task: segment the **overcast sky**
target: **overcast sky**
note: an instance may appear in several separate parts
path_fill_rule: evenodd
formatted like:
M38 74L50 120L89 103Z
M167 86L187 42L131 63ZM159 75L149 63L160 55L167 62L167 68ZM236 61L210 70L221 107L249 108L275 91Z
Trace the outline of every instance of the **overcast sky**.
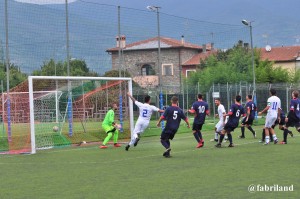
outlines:
M16 0L14 1L25 3L40 4L61 4L65 3L65 0ZM75 2L77 0L68 0L69 3Z

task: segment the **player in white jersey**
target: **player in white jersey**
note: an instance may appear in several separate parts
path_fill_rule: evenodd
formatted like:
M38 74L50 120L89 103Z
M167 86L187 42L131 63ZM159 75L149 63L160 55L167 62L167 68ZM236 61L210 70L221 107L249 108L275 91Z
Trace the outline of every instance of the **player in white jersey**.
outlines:
M265 140L265 144L269 144L270 137L269 135L270 133L273 137L274 143L275 144L279 143L274 130L272 127L272 126L278 118L279 123L280 121L281 105L281 101L276 95L276 90L274 89L270 89L270 91L271 97L268 98L267 105L260 113L259 111L259 115L263 114L262 113L267 111L267 114L265 122L265 136L266 134Z
M218 135L220 135L220 133L223 129L226 121L226 111L223 105L221 104L220 99L221 98L216 98L214 102L215 102L215 104L218 108L218 114L216 114L216 117L219 117L219 120L215 127L215 138L210 140L213 141L218 142Z
M128 97L139 107L139 116L134 129L132 133L131 134L131 139L127 146L125 148L126 151L128 151L130 146L132 145L137 146L139 139L140 141L140 136L148 126L152 115L153 111L164 112L164 111L152 105L150 105L150 97L148 94L145 98L145 103L138 102L137 100L130 95L130 93L127 93Z

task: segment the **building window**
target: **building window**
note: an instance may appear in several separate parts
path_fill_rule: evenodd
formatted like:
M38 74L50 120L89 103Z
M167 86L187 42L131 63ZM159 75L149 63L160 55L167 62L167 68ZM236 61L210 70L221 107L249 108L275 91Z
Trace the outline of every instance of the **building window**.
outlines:
M150 64L146 64L142 66L141 70L141 74L142 76L155 75L155 71L153 70L152 66L148 65Z
M172 76L173 74L173 64L163 64L162 67L162 75L168 76Z
M196 72L196 70L186 70L186 77L190 77L191 75L192 74Z

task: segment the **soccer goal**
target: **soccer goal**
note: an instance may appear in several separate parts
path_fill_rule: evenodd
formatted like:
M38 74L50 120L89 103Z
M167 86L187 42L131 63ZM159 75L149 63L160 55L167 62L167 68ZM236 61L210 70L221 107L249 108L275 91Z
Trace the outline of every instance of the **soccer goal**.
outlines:
M31 153L36 153L36 150L67 146L75 144L100 141L106 136L104 131L101 128L101 123L106 113L110 108L113 103L117 103L119 108L115 113L115 121L123 126L119 138L126 138L130 137L130 133L133 129L133 105L131 100L128 100L126 93L128 92L132 93L132 78L102 77L82 77L48 76L28 76L28 83L29 98L30 128Z

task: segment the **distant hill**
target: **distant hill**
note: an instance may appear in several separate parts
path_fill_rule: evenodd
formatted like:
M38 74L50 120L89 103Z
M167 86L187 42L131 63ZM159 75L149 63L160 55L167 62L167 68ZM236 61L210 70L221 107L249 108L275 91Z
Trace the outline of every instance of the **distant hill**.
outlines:
M298 12L300 1L293 0L283 1L232 0L228 1L213 0L209 1L199 0L182 1L177 0L156 1L161 8L161 35L178 39L183 35L187 41L200 45L213 41L218 48L229 48L239 39L249 42L249 29L240 23L242 19L253 20L253 38L255 46L262 47L268 44L272 46L287 45L300 45L300 18ZM66 54L65 5L38 5L21 3L9 0L9 30L10 56L11 62L20 66L23 72L30 73L41 66L43 62L52 58L56 60L66 60ZM70 4L69 9L70 53L72 58L84 59L90 69L102 74L111 68L111 57L105 50L116 45L115 38L118 33L117 19L117 6L99 5L108 1L98 0L87 0L95 3L85 3L80 1ZM122 1L112 0L108 3L129 7L121 9L121 33L126 35L128 43L157 36L156 17L155 13L145 10L147 2L138 0ZM0 50L5 47L5 27L2 19L0 25ZM4 0L0 5L0 18L4 19ZM182 17L197 19L190 20Z

